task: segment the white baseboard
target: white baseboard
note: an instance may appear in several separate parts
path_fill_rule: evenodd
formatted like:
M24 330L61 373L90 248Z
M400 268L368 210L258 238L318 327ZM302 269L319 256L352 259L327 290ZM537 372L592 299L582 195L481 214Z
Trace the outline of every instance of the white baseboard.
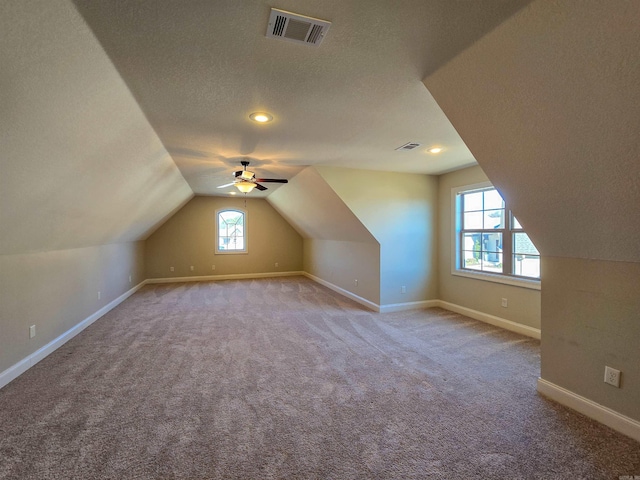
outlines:
M97 311L74 326L58 337L4 371L0 373L0 389L40 361L88 327L98 319L117 306L147 283L143 281L104 306Z
M380 305L356 295L349 291L320 278L306 272L301 272L304 276L336 292L361 304L374 311L382 313L387 313L417 309L423 309L435 307L440 307L501 328L530 337L537 339L541 339L541 333L539 329L520 324L515 322L455 304L436 299L432 300Z
M306 272L303 272L302 275L348 298L357 302L373 311L378 312L380 311L380 306L377 304L357 295L356 295L349 291L320 278Z
M546 397L576 411L625 435L635 440L640 442L640 422L617 412L545 380L539 377L537 384L537 391Z
M245 274L239 274L181 277L147 279L120 296L32 354L0 373L0 389L44 358L125 300L143 286L149 284L245 279L291 276L304 276L346 297L351 299L375 312L388 313L407 310L439 307L518 333L535 338L540 339L540 330L481 312L440 300L430 300L393 304L379 305L311 274L300 271L291 271L287 272L276 272Z
M452 311L489 324L533 338L538 339L542 338L540 329L534 328L492 315L465 307L455 304L447 302L438 299L436 306Z
M439 306L439 300L427 300L425 301L421 301L401 303L380 305L378 310L382 313L388 313L401 311L431 308Z
M302 276L306 273L299 271L290 271L286 272L273 272L259 273L237 274L215 275L180 277L156 278L147 279L144 284L155 284L172 283L191 282L212 281L225 280L248 279L261 278L295 276Z
M303 272L303 275L312 280L346 297L351 299L373 311L383 313L388 313L409 310L424 309L439 306L439 300L431 300L381 305L377 304L355 294L334 284L306 272Z

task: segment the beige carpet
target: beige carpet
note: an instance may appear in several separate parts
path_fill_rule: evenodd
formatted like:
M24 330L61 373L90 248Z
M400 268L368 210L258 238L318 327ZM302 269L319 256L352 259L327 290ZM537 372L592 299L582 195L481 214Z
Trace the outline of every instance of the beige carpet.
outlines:
M539 371L539 342L439 309L377 315L303 277L148 286L0 391L0 478L32 479L225 478L288 478L585 479L612 479L622 475L640 475L640 444L537 395L535 387Z

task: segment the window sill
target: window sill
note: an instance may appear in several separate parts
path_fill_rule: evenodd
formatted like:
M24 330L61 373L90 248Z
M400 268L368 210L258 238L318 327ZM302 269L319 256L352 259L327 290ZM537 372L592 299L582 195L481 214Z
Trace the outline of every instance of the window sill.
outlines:
M466 270L454 269L450 272L454 275L478 280L504 284L524 288L535 290L541 290L541 282L539 279L516 277L506 276L508 275L493 274L485 272L471 272Z
M216 250L215 254L218 255L244 255L248 254L248 251L244 250L245 251L236 251L228 250L230 251L222 250L220 251Z

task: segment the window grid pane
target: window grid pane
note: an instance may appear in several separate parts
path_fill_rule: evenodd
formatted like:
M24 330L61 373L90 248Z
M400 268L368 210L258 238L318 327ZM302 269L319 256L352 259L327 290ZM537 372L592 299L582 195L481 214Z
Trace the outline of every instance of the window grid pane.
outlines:
M522 228L521 224L519 222L516 217L512 215L512 229L516 229L521 230Z
M503 273L503 269L502 254L500 253L487 252L483 252L482 265L482 270L485 271L495 273Z
M515 275L536 278L540 278L540 256L536 255L523 255L513 254L513 274Z
M465 212L463 219L463 229L467 230L476 229L482 229L483 221L482 211L477 212Z
M484 204L483 208L486 210L493 209L504 209L504 201L499 193L496 189L491 189L484 192Z
M512 248L514 254L530 254L539 256L541 254L539 252L527 234L523 232L519 232L517 233L513 233L513 250Z
M481 252L477 251L463 251L464 267L469 269L478 270L482 270L481 261Z
M476 192L463 194L464 212L475 211L479 211L483 210L483 193L482 191Z
M482 250L489 252L502 252L502 233L489 232L491 233L482 233Z
M505 228L504 219L505 218L504 209L498 210L484 210L484 229L500 229Z

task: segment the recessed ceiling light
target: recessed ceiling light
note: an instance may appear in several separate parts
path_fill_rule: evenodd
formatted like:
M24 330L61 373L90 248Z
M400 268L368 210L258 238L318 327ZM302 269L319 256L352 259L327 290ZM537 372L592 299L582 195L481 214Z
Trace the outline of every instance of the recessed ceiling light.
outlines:
M444 150L443 149L442 147L433 147L428 150L429 153L436 154L440 153Z
M259 123L267 123L273 120L273 116L265 112L255 112L251 114L250 113L249 118Z

